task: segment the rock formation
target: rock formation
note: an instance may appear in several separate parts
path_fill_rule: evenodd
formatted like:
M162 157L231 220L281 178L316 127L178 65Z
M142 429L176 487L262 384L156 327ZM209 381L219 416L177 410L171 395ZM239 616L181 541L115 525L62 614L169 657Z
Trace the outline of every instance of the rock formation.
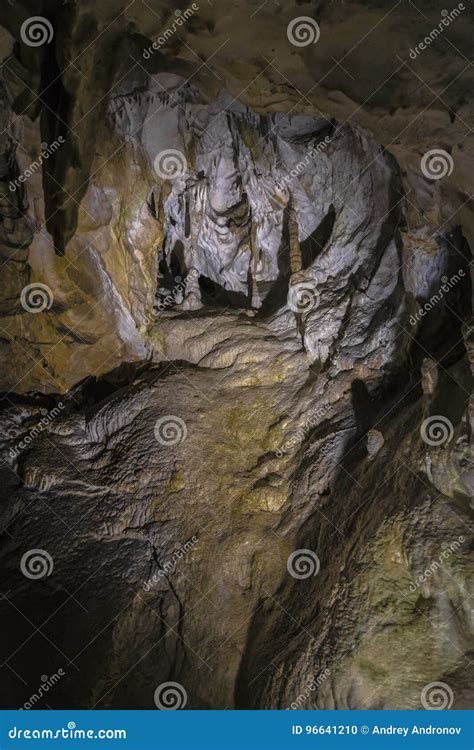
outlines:
M442 8L417 9L368 2L295 4L227 2L177 10L169 1L156 10L140 2L20 2L1 12L0 249L3 273L0 300L2 539L3 707L154 708L159 686L178 682L189 708L426 708L426 690L439 681L452 708L468 707L472 658L471 517L474 490L472 296L472 117L469 33L454 15L445 38L414 60L416 44L438 23ZM309 47L291 40L292 19L312 17L319 36ZM31 43L27 27L33 15L42 17L42 44ZM58 673L53 685L38 696L39 686Z

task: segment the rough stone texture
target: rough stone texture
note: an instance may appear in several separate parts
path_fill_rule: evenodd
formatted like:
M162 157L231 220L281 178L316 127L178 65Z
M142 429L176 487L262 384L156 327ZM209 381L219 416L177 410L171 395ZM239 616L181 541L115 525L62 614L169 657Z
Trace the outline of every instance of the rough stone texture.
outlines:
M20 40L19 26L32 12L31 2L17 3L5 12L0 85L0 251L3 263L0 305L2 402L0 417L2 565L2 682L5 707L19 707L36 691L43 675L67 672L41 705L55 707L152 708L155 687L170 679L186 687L189 708L419 708L421 688L435 680L450 685L455 709L472 703L467 669L472 655L470 512L473 494L472 200L472 135L466 131L472 115L468 25L458 18L449 29L450 45L434 45L414 62L406 55L440 19L435 3L422 10L379 2L298 4L222 3L201 8L158 52L142 54L175 17L170 3L156 9L105 0L99 4L36 3L34 10L55 19L55 44L32 49ZM319 44L299 49L287 42L287 22L303 14L315 15L322 29ZM446 147L454 160L454 173L437 182L422 175L420 157L432 147ZM30 549L47 550L55 564L50 576L34 581L21 574L21 557ZM53 304L41 313L27 312L21 304L22 288L38 281L50 288ZM318 554L319 573L300 580L288 574L288 557L300 548ZM32 164L42 145L61 136L65 143L14 193L8 184ZM165 149L179 150L183 171L173 180L159 175L156 159ZM437 445L426 439L426 423L433 418L449 434ZM426 315L418 312L454 278ZM172 416L175 426L159 434L159 420ZM183 440L165 446L178 429Z
M428 448L420 438L421 402L413 391L397 397L384 417L378 375L364 381L368 393L360 395L354 373L311 381L303 352L244 319L235 322L237 354L229 354L224 323L218 343L215 318L204 321L213 333L194 333L212 347L212 366L155 366L99 404L79 407L73 396L65 398L65 408L20 456L3 478L9 489L3 520L12 532L2 550L15 606L34 614L35 626L58 610L42 629L50 641L35 633L9 662L21 676L67 669L63 685L46 701L52 706L152 707L154 687L166 679L185 684L191 707L287 707L305 693L305 707L418 707L421 687L434 679L446 678L460 707L470 699L464 687L465 654L469 649L469 609L468 502L473 490L456 453L467 459L466 435L456 419L456 450ZM32 585L18 570L23 551L39 547L50 551L54 559L53 575ZM288 576L286 561L292 549L315 549L322 564L319 576L301 581ZM156 420L169 414L173 402L173 414L185 421L188 436L177 446L163 447L154 438ZM32 632L17 610L5 603L2 615L10 652ZM30 411L12 407L2 419L11 447L35 420ZM451 544L462 539L434 576L413 590L414 583ZM374 424L384 435L385 444L375 458L367 453L366 429ZM195 537L198 541L164 578L158 575L177 550ZM12 675L11 701L22 704L26 688ZM306 691L308 682L330 670L319 691ZM459 367L451 373L467 385L469 372ZM80 667L78 674L58 649ZM438 474L451 487L439 489Z

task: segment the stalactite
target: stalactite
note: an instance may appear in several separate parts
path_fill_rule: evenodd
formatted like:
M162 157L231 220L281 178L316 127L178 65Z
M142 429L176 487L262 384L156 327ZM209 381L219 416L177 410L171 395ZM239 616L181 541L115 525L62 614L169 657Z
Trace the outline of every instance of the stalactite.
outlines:
M196 197L197 199L196 191L193 190L194 194L194 201L192 199L189 213L190 221L190 225L191 255L193 256L195 251L199 230L200 223L202 219L202 216L200 216L199 209L197 209L197 204Z
M182 307L188 310L196 310L202 307L199 285L199 274L195 266L196 250L200 227L203 219L202 204L199 199L200 185L198 183L191 186L188 190L186 196L186 207L189 224L189 232L186 232L185 251L185 261L186 265L189 270L184 301Z
M251 290L251 306L254 308L260 308L262 304L259 293L256 278L258 261L259 259L259 252L257 242L257 224L251 213L250 220L251 226L249 235L251 259L250 262Z
M186 239L189 239L191 235L191 211L190 207L193 203L193 192L192 188L184 192L183 199L184 227L184 235Z
M287 209L288 213L288 225L289 245L290 269L292 274L300 272L302 269L302 257L299 239L299 232L297 219L292 197L290 196Z
M192 194L193 198L190 205L191 245L191 249L192 257L195 258L199 234L202 224L205 210L207 191L207 187L204 181L200 180L192 186L193 193Z
M287 205L288 229L289 252L290 270L292 277L289 285L298 283L299 275L302 270L302 256L299 239L299 229L294 206L291 194ZM296 316L297 330L303 341L304 337L304 323L302 313L296 312Z

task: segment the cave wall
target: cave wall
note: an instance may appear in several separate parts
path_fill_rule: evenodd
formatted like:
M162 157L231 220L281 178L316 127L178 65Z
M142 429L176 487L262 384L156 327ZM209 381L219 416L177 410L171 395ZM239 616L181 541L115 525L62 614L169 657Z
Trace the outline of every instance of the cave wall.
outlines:
M419 708L423 689L435 680L449 685L454 709L471 702L468 670L472 652L472 347L472 73L469 25L459 18L450 25L449 37L412 59L409 53L439 21L442 5L375 2L263 3L205 3L162 44L159 36L179 17L173 3L70 2L17 2L2 12L0 236L2 275L0 355L3 397L0 415L2 564L6 595L0 603L4 633L1 680L11 708L24 705L39 677L63 668L67 674L47 702L53 707L153 708L157 686L175 680L186 690L188 708ZM320 34L315 44L294 45L288 37L288 24L301 14L317 18ZM53 38L38 47L27 44L20 30L34 11L50 20ZM25 575L24 554L40 549L52 559L39 581ZM32 171L43 144L60 144ZM22 293L31 284L42 285L28 301ZM14 189L9 186L28 169L32 173ZM303 567L289 564L301 552Z

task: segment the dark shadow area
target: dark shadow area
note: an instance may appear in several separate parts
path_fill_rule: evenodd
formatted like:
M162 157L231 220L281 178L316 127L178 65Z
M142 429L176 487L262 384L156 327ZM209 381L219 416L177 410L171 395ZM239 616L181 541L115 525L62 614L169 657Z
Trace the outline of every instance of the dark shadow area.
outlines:
M446 237L449 256L448 263L443 275L450 287L447 292L442 291L443 279L436 282L430 291L428 299L418 301L418 308L423 308L428 302L432 308L426 311L416 332L413 356L416 363L419 367L423 358L430 357L440 362L441 367L447 368L465 355L465 349L462 332L462 323L472 316L472 287L470 263L472 262L472 251L459 226ZM457 276L459 281L451 282Z
M218 283L205 276L200 275L199 280L199 285L201 293L201 300L206 307L228 308L228 307L250 309L250 301L248 295L228 290Z
M290 207L288 204L283 211L283 222L281 243L277 254L278 272L277 280L270 285L266 284L258 285L259 290L266 291L270 288L257 315L263 318L270 316L280 308L287 295L290 276L290 238L289 233Z
M303 270L307 268L315 261L319 254L323 251L329 240L332 234L336 216L335 207L331 205L328 213L324 218L319 225L309 237L300 243L300 248Z
M41 134L45 143L51 144L58 140L62 145L43 162L43 186L44 190L46 226L53 239L55 250L59 255L63 255L68 241L73 235L77 224L78 202L69 201L63 187L68 169L74 165L74 149L75 136L69 128L71 113L72 99L64 86L62 69L58 63L57 56L58 35L56 30L52 43L43 46L40 87L40 100L42 104L41 119ZM55 19L50 19L56 28L67 25L67 14L61 13ZM65 205L68 200L68 207L65 211Z

